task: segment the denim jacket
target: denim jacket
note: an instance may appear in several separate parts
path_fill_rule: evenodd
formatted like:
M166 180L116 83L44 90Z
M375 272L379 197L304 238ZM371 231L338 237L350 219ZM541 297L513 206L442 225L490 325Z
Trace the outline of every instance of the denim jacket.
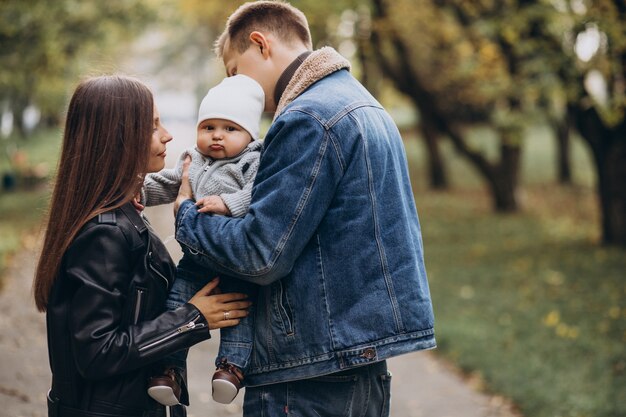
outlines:
M253 386L313 377L381 360L408 352L435 347L433 312L424 263L421 233L413 196L402 139L393 121L381 106L351 75L337 53L328 47L312 53L296 73L285 94L292 99L280 103L275 119L267 134L248 213L242 218L200 214L191 200L183 201L178 212L176 237L184 251L206 266L235 277L261 285L256 308L254 345L250 367L244 382Z

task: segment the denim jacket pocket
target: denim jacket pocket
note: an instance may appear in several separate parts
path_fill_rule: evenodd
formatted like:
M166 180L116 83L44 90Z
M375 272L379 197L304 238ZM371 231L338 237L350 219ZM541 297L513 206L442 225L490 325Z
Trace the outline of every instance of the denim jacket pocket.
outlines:
M284 333L289 336L293 335L295 332L293 322L293 311L291 307L281 279L272 285L272 302L274 310L274 313L280 320Z

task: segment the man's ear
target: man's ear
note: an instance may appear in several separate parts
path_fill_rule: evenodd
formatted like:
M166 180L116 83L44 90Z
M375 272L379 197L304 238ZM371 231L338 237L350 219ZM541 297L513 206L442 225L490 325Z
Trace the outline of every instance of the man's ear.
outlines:
M264 58L268 58L270 53L270 45L266 36L262 32L254 31L250 33L249 39L253 47L258 49Z

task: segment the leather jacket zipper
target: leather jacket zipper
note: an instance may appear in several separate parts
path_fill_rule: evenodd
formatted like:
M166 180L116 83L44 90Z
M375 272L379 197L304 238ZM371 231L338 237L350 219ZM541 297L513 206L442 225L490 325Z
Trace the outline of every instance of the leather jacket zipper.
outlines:
M133 319L133 324L137 324L141 310L143 297L145 290L141 288L137 288L136 293L136 301Z
M174 338L179 335L187 332L193 330L201 329L206 327L205 323L197 323L201 316L199 313L193 320L186 324L177 328L175 331L160 338L143 346L139 347L138 351L141 352L150 349L166 342Z
M162 279L164 280L166 284L166 288L169 288L169 280L160 272L155 268L149 260L148 261L148 265L151 270L155 273ZM150 259L152 255L152 253L150 251L148 255Z

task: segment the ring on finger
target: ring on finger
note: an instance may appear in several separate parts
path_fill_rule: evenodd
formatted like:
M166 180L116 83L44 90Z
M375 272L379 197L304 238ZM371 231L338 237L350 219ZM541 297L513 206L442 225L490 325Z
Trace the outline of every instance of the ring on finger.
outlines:
M229 320L230 316L230 311L224 311L223 316L223 320Z

